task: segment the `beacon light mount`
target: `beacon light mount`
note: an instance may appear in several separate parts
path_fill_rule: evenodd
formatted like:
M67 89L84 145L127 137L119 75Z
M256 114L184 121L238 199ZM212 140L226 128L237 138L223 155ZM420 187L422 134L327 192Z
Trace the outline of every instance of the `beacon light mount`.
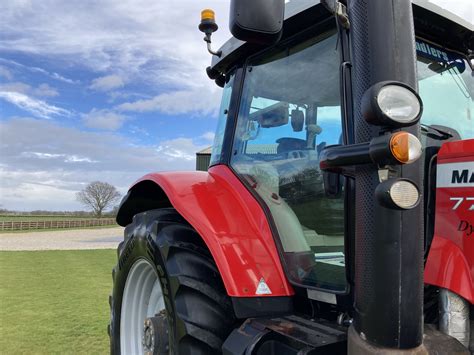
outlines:
M204 40L207 44L207 49L209 53L218 57L222 56L222 51L216 51L212 50L211 45L211 37L213 32L217 31L218 27L217 23L215 21L215 14L213 10L209 9L205 9L201 11L201 21L198 27L200 31L205 34Z

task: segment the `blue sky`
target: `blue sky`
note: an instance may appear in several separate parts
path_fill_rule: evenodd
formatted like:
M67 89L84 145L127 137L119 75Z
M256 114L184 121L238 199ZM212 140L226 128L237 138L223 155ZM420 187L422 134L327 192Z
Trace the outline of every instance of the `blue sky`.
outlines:
M0 3L0 208L20 210L48 209L53 210L77 210L83 208L75 199L75 193L94 180L108 181L124 194L132 182L147 172L169 170L193 170L195 166L195 152L210 145L213 139L221 90L206 77L205 70L211 59L202 40L203 35L197 29L201 9L209 7L215 9L220 30L212 37L217 48L230 36L227 23L229 0L184 1L160 0L103 0L99 1L13 0ZM456 5L452 10L472 23L473 10L470 1L437 0L441 6Z

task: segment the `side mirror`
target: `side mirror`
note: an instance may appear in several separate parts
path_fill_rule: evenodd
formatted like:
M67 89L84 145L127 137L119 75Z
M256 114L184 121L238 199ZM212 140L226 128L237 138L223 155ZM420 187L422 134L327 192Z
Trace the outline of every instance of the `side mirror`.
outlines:
M232 35L240 40L249 42L265 44L271 44L277 42L281 37L283 25L285 0L231 0L230 9L230 19L229 24Z
M298 132L302 131L304 124L305 117L304 112L297 109L291 111L291 124L294 132Z
M287 124L289 119L288 103L283 102L279 102L265 108L259 110L249 115L250 120L256 121L264 128L268 128L281 126Z
M342 186L343 184L342 179L342 175L338 173L334 172L323 171L322 173L323 177L323 181L325 194L327 198L332 199L336 199L340 197L342 192Z

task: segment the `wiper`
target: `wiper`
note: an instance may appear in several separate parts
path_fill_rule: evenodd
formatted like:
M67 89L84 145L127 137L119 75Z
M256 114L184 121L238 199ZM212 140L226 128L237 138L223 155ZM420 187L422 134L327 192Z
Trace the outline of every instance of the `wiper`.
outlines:
M450 74L463 96L469 99L471 96L469 90L469 89L460 74L453 68L448 68L448 73Z
M446 140L454 137L453 133L446 130L441 129L439 126L434 127L429 125L424 124L420 124L422 133L423 131L427 136L434 139L441 140Z

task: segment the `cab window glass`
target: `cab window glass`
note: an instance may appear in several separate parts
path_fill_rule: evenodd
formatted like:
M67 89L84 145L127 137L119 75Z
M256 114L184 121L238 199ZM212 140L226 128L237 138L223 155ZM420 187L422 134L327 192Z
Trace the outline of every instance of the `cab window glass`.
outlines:
M213 165L220 162L221 158L223 144L228 112L234 79L234 75L232 74L227 82L224 87L221 102L220 108L218 114L218 121L213 145L212 146L210 165Z
M421 119L422 124L443 130L443 126L449 128L456 134L456 139L474 139L474 85L473 72L466 58L457 53L449 51L417 38L416 44L417 54L417 70L419 94L423 102L423 113Z
M326 197L322 173L319 167L319 155L327 145L341 144L342 140L342 129L339 90L339 55L336 49L336 36L331 32L283 46L250 60L247 66L242 98L233 147L232 166L259 196L269 209L278 232L279 242L283 250L287 271L291 280L296 283L336 291L344 291L346 287L344 260L344 213L342 196L330 198Z

